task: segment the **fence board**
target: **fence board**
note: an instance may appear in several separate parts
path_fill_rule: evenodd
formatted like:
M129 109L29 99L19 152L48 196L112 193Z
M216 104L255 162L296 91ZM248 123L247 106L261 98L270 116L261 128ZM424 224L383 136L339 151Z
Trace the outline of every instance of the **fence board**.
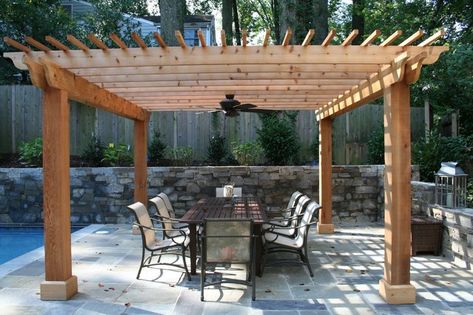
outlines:
M239 117L229 118L220 113L173 112L156 112L151 115L149 130L150 141L155 130L160 131L162 141L170 147L176 146L189 146L193 148L194 159L201 160L206 159L210 137L216 134L224 135L228 143L245 143L257 139L257 129L261 127L261 122L257 114L241 113ZM41 136L41 104L42 92L34 86L0 86L0 153L16 152L20 143ZM333 142L333 159L335 164L356 164L367 163L368 154L367 143L376 128L382 128L383 120L383 105L367 105L334 119ZM105 144L112 143L120 143L133 145L133 121L112 114L73 102L71 102L71 154L78 155L85 149L93 133ZM314 155L311 151L314 140L318 138L318 128L313 111L301 111L297 118L296 128L301 143L300 162L307 162L313 159ZM411 108L411 124L413 141L424 135L424 108Z

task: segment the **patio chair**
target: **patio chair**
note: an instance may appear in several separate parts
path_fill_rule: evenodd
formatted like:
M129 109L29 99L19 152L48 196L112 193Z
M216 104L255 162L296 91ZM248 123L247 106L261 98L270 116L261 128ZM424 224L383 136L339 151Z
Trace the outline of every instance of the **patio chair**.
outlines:
M137 202L127 207L134 214L136 221L134 224L138 226L140 230L142 238L142 256L139 270L136 278L139 279L143 267L148 267L160 265L165 265L172 266L184 269L189 281L191 280L190 274L187 267L185 252L189 244L190 240L184 231L180 230L173 230L177 234L165 240L158 240L156 237L156 232L163 230L155 227L154 228L153 221L149 215L148 211L143 203ZM175 263L171 263L161 262L161 257L165 255L181 255L183 262L182 266ZM180 250L180 253L173 252L172 249ZM159 258L157 262L152 262L155 257ZM149 256L146 255L147 252L151 252Z
M282 231L281 226L274 225L268 228L263 231L263 240L264 244L263 251L263 260L261 273L263 273L265 265L284 265L291 264L304 265L307 267L311 277L313 277L313 272L309 262L307 246L309 227L317 222L312 222L312 218L317 218L320 207L315 201L311 201L308 205L302 217L295 228L296 232L292 237L280 232ZM267 264L266 261L268 255L282 252L296 254L299 258L299 260L283 259L274 259L272 263Z
M189 233L188 224L180 223L176 218L171 215L171 213L166 205L165 199L164 199L159 195L149 200L149 201L152 206L156 208L156 215L162 224L163 236L162 234L163 239L173 237L179 234L175 230L182 230L188 235Z
M234 187L233 191L233 195L236 197L242 197L242 187ZM224 196L224 188L220 187L217 187L216 190L216 197L219 198L223 198Z
M295 191L291 196L288 203L287 207L285 209L281 209L269 211L266 211L266 216L276 220L275 222L279 222L282 220L287 220L289 217L294 215L294 212L298 201L303 195L300 191Z
M306 208L310 201L310 197L303 195L299 197L294 210L294 213L290 216L286 218L278 220L271 220L262 226L263 230L270 229L270 228L276 232L288 236L294 236L296 232L296 226L300 220L304 213Z
M234 283L252 286L252 299L255 300L255 236L253 233L253 221L248 219L205 219L203 233L201 237L202 243L201 270L201 301L204 301L204 287L224 283ZM227 278L216 281L207 282L207 269L209 265L214 265L221 263L231 263L246 264L248 272L246 280L236 279L229 279Z

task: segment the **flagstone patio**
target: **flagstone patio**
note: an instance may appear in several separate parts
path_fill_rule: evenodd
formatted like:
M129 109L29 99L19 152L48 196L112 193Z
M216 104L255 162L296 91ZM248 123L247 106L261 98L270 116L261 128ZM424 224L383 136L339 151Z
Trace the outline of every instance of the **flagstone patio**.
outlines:
M262 278L257 278L257 300L252 302L250 290L243 286L226 284L219 288L205 289L206 302L200 302L199 276L194 276L189 283L179 270L144 269L141 280L135 279L141 253L141 239L139 235L131 235L129 225L92 225L73 234L73 274L79 277L79 293L72 300L61 302L39 300L39 283L44 280L44 262L42 247L0 266L0 302L1 314L302 314L473 314L473 272L456 267L443 257L429 256L413 257L411 269L412 283L417 289L417 305L388 305L378 294L378 281L383 276L384 247L382 226L357 227L340 227L331 235L317 235L313 229L310 234L310 257L315 275L311 279L303 267L267 267ZM217 270L233 277L243 277L246 271L238 265Z

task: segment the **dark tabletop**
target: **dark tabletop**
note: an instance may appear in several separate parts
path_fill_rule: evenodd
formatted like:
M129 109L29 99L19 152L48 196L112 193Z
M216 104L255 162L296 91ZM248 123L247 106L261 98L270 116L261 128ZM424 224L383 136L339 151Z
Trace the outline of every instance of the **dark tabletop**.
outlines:
M253 219L254 223L261 224L266 221L266 216L263 208L257 198L253 197L239 197L235 198L205 198L200 200L190 209L184 215L179 221L185 223L198 224L203 223L204 219L209 218L224 218L243 219L248 218Z

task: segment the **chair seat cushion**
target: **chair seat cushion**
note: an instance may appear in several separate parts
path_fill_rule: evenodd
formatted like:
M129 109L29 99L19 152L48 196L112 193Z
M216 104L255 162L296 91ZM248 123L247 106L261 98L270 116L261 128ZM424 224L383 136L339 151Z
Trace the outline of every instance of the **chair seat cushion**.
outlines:
M158 250L174 246L183 245L187 247L190 241L189 237L177 236L179 237L170 238L163 240L155 239L154 243L150 246L149 247L150 250Z
M264 237L264 241L266 242L270 242L270 243L282 245L294 248L301 248L303 245L303 239L304 238L300 237L293 238L277 234L270 232L265 232Z

